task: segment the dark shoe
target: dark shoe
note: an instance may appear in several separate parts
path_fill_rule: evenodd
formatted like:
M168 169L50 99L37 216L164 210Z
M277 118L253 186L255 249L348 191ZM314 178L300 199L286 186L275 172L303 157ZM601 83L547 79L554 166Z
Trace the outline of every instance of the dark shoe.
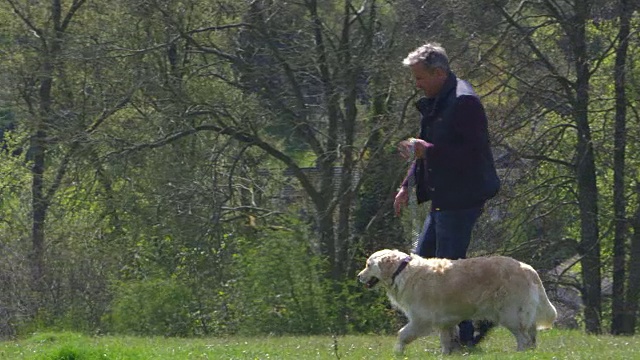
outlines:
M483 339L488 333L495 325L494 323L490 321L482 320L483 321L478 321L474 323L474 325L475 329L473 338L471 341L472 346L474 346L481 342Z
M466 320L458 324L458 334L457 341L461 346L466 347L472 347L475 345L474 340L475 336L474 335L474 327L472 321Z

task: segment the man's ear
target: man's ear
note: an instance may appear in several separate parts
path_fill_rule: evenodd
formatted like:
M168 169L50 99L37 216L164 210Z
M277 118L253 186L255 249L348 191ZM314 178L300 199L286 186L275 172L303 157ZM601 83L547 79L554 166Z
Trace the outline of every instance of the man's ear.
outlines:
M439 78L445 78L448 76L448 72L445 70L441 68L435 68L433 71L434 74Z

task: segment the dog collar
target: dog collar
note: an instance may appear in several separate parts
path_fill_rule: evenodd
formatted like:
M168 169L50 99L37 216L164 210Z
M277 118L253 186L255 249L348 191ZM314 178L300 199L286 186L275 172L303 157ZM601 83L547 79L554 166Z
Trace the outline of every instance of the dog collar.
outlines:
M411 256L408 256L402 260L402 262L393 274L391 279L392 281L392 285L394 282L396 277L404 270L411 260L412 259Z

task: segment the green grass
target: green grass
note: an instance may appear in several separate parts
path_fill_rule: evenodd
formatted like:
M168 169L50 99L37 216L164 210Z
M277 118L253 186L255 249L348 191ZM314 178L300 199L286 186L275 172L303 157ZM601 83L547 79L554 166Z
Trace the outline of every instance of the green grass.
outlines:
M236 359L416 359L432 358L463 359L634 359L640 358L640 337L589 336L577 331L552 330L539 333L538 349L521 353L515 352L515 340L505 329L497 329L477 348L468 353L461 353L444 357L440 355L437 336L433 335L419 340L408 346L405 356L395 357L392 351L396 337L372 335L332 337L328 336L243 338L239 337L190 339L121 337L111 336L92 337L71 333L48 333L36 334L28 338L15 341L0 342L0 359L75 360L113 360Z

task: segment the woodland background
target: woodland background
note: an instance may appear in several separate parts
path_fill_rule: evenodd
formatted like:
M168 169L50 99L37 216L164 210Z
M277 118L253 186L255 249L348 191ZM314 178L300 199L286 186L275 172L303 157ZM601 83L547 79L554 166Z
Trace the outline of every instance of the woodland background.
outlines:
M529 263L538 269L564 318L559 326L577 326L589 333L633 334L636 330L640 289L640 108L639 2L635 0L343 0L339 1L205 0L0 0L0 125L2 129L0 196L0 337L9 337L45 328L95 333L181 336L214 335L383 333L397 330L398 317L381 293L364 291L354 279L369 253L384 247L409 249L415 223L409 213L395 218L391 201L408 165L397 155L396 142L417 133L416 91L408 70L400 64L408 52L427 41L438 41L447 49L456 75L470 81L481 96L489 117L493 147L504 186L478 223L471 255L504 254Z

